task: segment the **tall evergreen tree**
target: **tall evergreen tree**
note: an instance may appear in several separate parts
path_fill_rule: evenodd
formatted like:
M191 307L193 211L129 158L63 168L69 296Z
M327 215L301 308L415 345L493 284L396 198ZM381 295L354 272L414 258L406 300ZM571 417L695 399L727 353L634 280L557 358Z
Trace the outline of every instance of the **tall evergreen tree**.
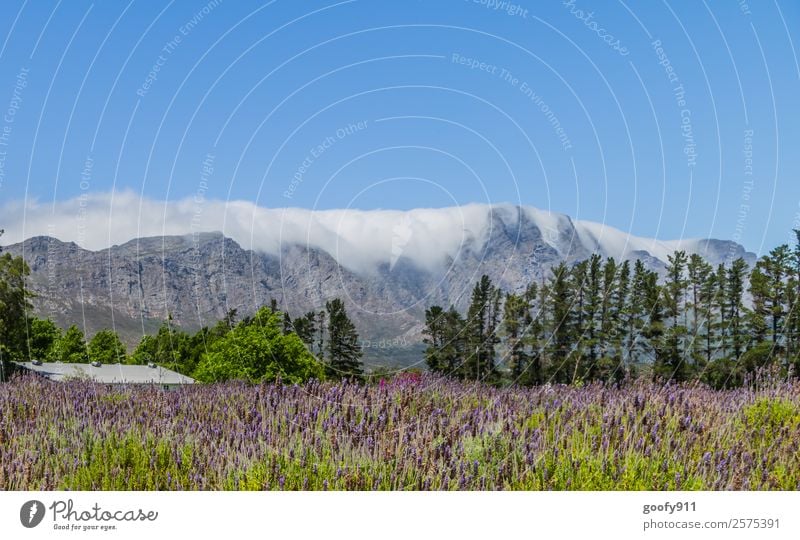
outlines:
M721 358L727 358L728 352L728 342L729 324L727 299L728 297L726 288L727 284L727 273L724 263L720 263L717 268L714 280L716 287L714 303L716 311L718 346Z
M578 302L573 296L574 291L570 284L570 272L565 263L562 262L552 270L552 276L547 287L548 295L547 300L550 306L550 338L550 357L553 378L556 382L565 383L571 382L575 370L570 368L569 362L572 357L573 344L578 338L573 328L574 313L572 307L574 302L577 306Z
M641 260L635 260L631 291L624 312L626 330L625 349L623 360L626 377L631 375L631 370L636 358L646 355L646 341L643 334L648 315L647 310L647 301L649 274Z
M765 257L758 261L757 265L765 275L767 288L766 305L769 313L770 331L771 340L776 351L780 351L782 347L782 336L784 319L787 310L785 305L786 289L785 278L788 272L789 258L789 247L784 244L774 249Z
M516 382L520 381L529 368L529 358L526 352L526 345L525 334L528 329L526 324L530 316L530 306L526 296L508 293L505 298L503 318L503 327L507 337L512 380Z
M612 300L609 319L611 321L609 334L610 346L614 352L614 378L621 379L629 376L630 372L626 369L625 352L625 346L629 325L627 320L628 316L627 309L631 284L631 270L629 261L625 260L618 267L616 282L611 292Z
M598 369L599 347L598 325L603 303L602 288L602 257L597 254L593 254L588 261L586 272L586 288L585 307L583 315L583 326L581 330L587 352L585 365L582 371L582 377L593 379Z
M677 251L668 257L667 273L663 289L664 297L665 314L671 323L665 337L665 349L663 358L667 365L656 365L656 370L660 371L659 375L678 380L686 380L689 375L689 367L686 361L685 349L683 343L687 330L684 323L686 289L688 282L685 276L687 257L685 251Z
M426 362L430 370L434 372L445 372L447 367L444 352L446 341L446 312L439 306L435 305L428 308L425 312L425 327L423 331L424 338L423 341L427 346L425 353Z
M769 290L769 283L767 277L757 264L750 273L749 282L749 290L752 301L752 309L749 316L748 325L753 341L759 343L766 341L768 330L768 321L770 314L770 310L768 306Z
M728 269L726 290L729 313L731 346L733 351L733 361L738 362L748 341L748 337L745 331L745 321L747 318L747 311L744 305L743 296L745 285L747 267L747 263L741 258L737 258Z
M691 312L690 348L693 365L700 367L708 362L710 357L707 361L703 354L703 340L700 333L709 327L710 312L706 312L706 297L708 281L713 269L700 255L695 253L690 256L687 266Z
M495 364L496 346L499 342L497 334L500 312L501 291L492 284L491 280L487 275L483 275L473 289L465 326L468 354L464 367L466 378L476 380L494 380L497 374Z
M334 378L362 379L363 374L361 359L363 353L355 326L346 313L344 303L337 298L326 303L328 326L327 356L328 360L327 366L329 375Z
M697 326L701 329L703 345L703 359L702 364L703 370L711 363L715 349L716 333L717 326L715 312L715 301L717 297L717 274L713 271L713 267L707 266L708 271L699 288L697 304L700 306L697 312L698 321Z

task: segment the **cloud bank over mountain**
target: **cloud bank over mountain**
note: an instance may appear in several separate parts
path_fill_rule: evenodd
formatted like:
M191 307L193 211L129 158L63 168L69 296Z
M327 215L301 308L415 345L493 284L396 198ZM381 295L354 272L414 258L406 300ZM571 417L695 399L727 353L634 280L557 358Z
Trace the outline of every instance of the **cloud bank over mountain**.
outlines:
M702 251L701 241L687 240L665 242L633 236L602 224L573 220L567 216L530 207L478 204L436 209L392 210L363 210L351 209L314 211L300 208L270 209L257 206L251 202L190 199L166 202L149 199L128 191L113 193L96 193L53 204L36 201L5 204L2 209L3 244L8 245L36 236L50 236L92 250L100 250L139 238L219 231L245 248L269 254L279 254L282 246L301 245L327 252L342 266L357 272L369 272L384 264L393 267L401 257L424 270L440 269L450 260L457 259L464 250L479 252L487 248L496 229L503 228L508 236L533 225L539 229L543 241L560 253L567 253L577 245L603 255L624 258L635 252L644 251L663 261L673 250Z

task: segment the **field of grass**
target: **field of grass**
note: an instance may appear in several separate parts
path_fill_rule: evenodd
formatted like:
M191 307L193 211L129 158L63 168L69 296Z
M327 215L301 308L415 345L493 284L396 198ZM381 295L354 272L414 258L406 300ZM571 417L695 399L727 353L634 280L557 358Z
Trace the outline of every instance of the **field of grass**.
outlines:
M423 377L403 376L377 385L314 383L303 386L229 384L202 386L167 392L152 388L114 388L80 382L60 384L26 376L0 386L0 490L78 489L87 490L260 490L265 489L344 490L730 490L800 490L800 384L775 382L747 389L719 392L700 387L639 383L623 387L604 386L501 389Z

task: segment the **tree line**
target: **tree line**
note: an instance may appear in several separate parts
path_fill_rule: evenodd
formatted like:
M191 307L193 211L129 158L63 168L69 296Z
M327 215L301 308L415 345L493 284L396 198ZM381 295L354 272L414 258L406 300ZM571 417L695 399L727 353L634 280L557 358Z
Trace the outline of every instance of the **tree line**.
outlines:
M327 302L324 310L308 313L295 319L280 311L275 300L252 315L237 320L237 310L231 310L215 325L190 333L178 328L170 315L154 335L144 335L135 350L130 354L117 333L110 329L101 330L88 340L79 326L73 325L63 331L52 320L31 316L33 293L27 288L25 279L31 273L23 258L0 253L0 380L7 380L13 368L12 362L38 360L45 362L123 364L144 365L153 363L193 377L202 382L280 380L297 384L312 379L359 379L363 378L362 350L355 326L348 316L343 302L337 298Z
M797 241L794 248L783 244L759 259L752 269L741 258L714 266L699 255L678 251L670 254L663 275L646 267L641 260L620 262L596 255L570 266L563 262L552 269L548 277L531 283L521 292L503 292L485 275L474 285L466 315L452 307L432 306L425 311L426 364L432 371L468 380L529 385L551 382L573 384L596 380L609 381L648 375L660 380L701 381L719 389L742 385L747 375L763 369L779 370L783 375L797 375L800 362L800 231L794 231Z

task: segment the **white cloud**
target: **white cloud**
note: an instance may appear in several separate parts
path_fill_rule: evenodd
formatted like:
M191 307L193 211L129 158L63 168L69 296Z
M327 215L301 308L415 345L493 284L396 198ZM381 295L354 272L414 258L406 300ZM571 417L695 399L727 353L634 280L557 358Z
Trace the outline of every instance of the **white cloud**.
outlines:
M368 271L380 263L389 263L400 256L407 257L422 268L435 269L449 256L454 257L470 242L482 245L488 225L488 205L472 205L440 209L388 210L333 210L313 211L299 208L269 209L244 201L195 200L191 198L173 202L154 201L128 191L113 193L95 193L53 204L36 201L6 204L2 209L0 226L6 230L1 242L7 245L35 236L43 235L74 242L85 249L96 250L142 237L220 231L247 249L277 254L281 245L299 244L321 249L331 254L342 265L356 271ZM403 245L397 243L397 228L403 228Z
M7 245L35 236L44 235L76 243L86 249L97 250L124 243L136 238L220 231L247 249L276 254L286 245L303 245L329 252L342 266L358 272L368 272L380 264L394 265L400 257L407 258L422 269L439 270L448 258L457 258L461 250L468 247L478 251L484 247L489 234L491 209L505 224L516 224L519 214L515 206L476 204L437 209L391 210L331 210L315 211L299 208L267 209L245 201L196 200L191 198L173 202L155 201L128 191L113 193L96 193L54 204L35 201L5 204L0 215L0 227L7 230L1 241ZM561 214L525 207L523 215L540 229L544 240L561 253L568 253L570 243L578 242L591 251L621 259L634 250L647 251L663 261L674 249L685 249L690 252L702 251L701 242L694 240L664 242L635 236L602 224L572 220Z

